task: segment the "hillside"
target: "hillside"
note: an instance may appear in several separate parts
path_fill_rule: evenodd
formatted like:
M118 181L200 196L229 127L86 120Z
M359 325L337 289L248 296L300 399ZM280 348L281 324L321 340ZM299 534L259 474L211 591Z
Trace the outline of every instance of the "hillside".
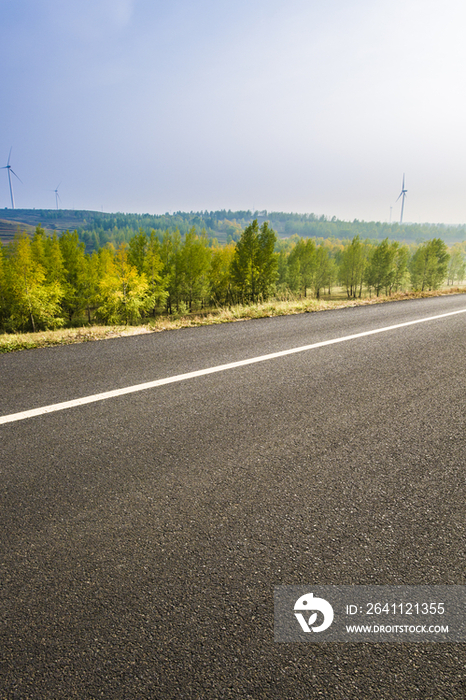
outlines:
M113 213L79 210L4 209L0 213L0 242L8 242L19 229L31 232L39 224L49 232L77 231L88 252L103 246L108 242L120 243L128 240L141 229L148 233L152 230L159 232L178 229L182 235L194 227L198 232L205 230L209 238L215 239L220 243L239 240L242 231L254 218L261 224L266 219L281 239L296 235L307 238L350 240L357 235L364 240L380 241L386 238L408 243L417 243L434 238L440 238L450 245L456 242L466 240L466 225L450 226L439 224L405 224L357 221L349 222L312 214L301 214L260 211L246 211L178 212L161 215Z
M33 232L35 227L29 225L23 222L22 223L6 220L0 218L0 243L6 243L14 237L15 233L19 230L25 230L29 233Z
M4 233L3 237L7 239L9 232L12 231L11 238L19 228L22 230L34 230L38 224L48 231L53 231L60 232L68 230L74 230L80 228L85 229L89 226L94 226L96 212L73 210L6 209L0 211L0 231Z

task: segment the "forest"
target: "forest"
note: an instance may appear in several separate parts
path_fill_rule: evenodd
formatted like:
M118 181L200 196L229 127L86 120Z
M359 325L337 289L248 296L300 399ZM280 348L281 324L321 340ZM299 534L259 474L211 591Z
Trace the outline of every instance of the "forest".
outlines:
M60 234L68 230L77 231L79 238L85 245L86 252L91 253L111 242L116 246L124 242L129 243L130 239L142 229L148 236L153 229L160 236L165 230L178 231L183 236L194 228L199 235L204 231L209 239L214 239L223 244L238 241L244 229L256 219L260 225L267 221L279 238L289 238L295 234L303 238L351 240L357 235L363 240L379 242L386 238L409 244L418 243L438 237L449 244L466 240L466 226L449 226L441 224L403 224L383 222L345 221L332 217L292 213L260 211L236 211L226 210L195 212L176 212L160 215L117 213L71 210L30 210L11 209L0 211L0 240L7 242L12 238L17 229L33 231L38 224L48 232Z
M380 241L360 237L315 239L294 234L287 238L279 238L269 222L255 219L239 232L237 239L221 244L194 225L186 231L153 229L148 232L141 228L126 240L111 242L89 251L77 230L51 234L38 224L32 235L19 230L12 240L0 246L0 332L33 331L93 323L114 324L133 324L164 314L171 316L240 304L252 304L265 299L330 295L335 287L342 288L349 299L369 295L392 294L403 289L426 290L436 289L446 282L450 284L461 283L465 275L465 243L456 243L449 247L440 237L409 245L386 237Z

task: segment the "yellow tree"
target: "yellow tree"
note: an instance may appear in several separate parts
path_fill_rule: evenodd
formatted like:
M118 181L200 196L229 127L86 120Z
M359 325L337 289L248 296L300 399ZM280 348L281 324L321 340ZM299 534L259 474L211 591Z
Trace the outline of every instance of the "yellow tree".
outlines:
M231 268L232 262L235 252L235 242L222 247L217 245L211 250L211 264L208 274L212 300L218 305L227 304L231 305L233 301L231 285Z
M99 294L100 264L99 254L95 251L90 255L83 255L80 264L79 275L82 282L79 288L83 306L86 309L89 325L92 321L92 311L98 304L100 299Z
M8 316L8 291L6 275L6 268L7 264L4 259L3 248L1 241L0 242L0 328L5 329L6 320Z
M101 250L101 271L99 283L99 297L98 315L108 323L117 323L122 321L126 324L140 318L143 312L148 310L151 300L149 294L149 286L145 274L139 274L136 268L129 263L128 256L128 248L126 243L121 243L116 251L110 246Z
M63 325L63 320L60 315L60 302L64 291L57 280L47 281L45 268L34 257L31 242L27 234L24 232L16 235L9 247L8 281L11 295L11 313L10 320L13 327L18 326L24 329L29 323L34 333L39 327L54 328Z
M166 290L167 280L162 278L163 262L161 258L161 245L154 230L152 230L147 242L143 264L143 270L146 276L149 286L149 292L153 314L155 317L156 305L165 303L168 295Z

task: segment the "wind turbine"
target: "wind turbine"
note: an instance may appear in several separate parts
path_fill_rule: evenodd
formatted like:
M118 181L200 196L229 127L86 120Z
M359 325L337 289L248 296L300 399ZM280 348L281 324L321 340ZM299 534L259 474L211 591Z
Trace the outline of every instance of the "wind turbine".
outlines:
M13 192L11 177L11 174L15 175L20 182L22 182L20 179L12 169L10 162L12 148L11 146L10 151L8 158L7 165L2 167L1 169L7 169L9 182L9 185L11 200L12 209L15 209L14 197Z
M403 220L403 215L405 199L407 194L407 189L405 189L405 174L403 174L402 187L401 193L400 194L396 201L398 201L401 197L402 199L401 213L400 220L400 225L402 224Z
M56 196L56 205L57 211L59 208L59 204L60 198L58 193L58 189L61 183L60 181L60 183L56 188L54 191Z

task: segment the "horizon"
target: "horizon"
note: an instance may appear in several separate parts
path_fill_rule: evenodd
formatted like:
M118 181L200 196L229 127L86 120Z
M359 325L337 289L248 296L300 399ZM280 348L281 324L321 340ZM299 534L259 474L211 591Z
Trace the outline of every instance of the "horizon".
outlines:
M245 209L232 210L224 208L210 211L205 209L185 211L181 210L154 214L147 212L104 211L88 209L69 209L61 208L57 209L52 207L18 208L4 207L0 212L0 221L2 217L2 212L13 213L20 216L22 212L45 212L51 215L60 212L64 214L69 213L85 213L104 216L155 217L197 216L203 217L215 214L225 213L225 220L231 220L226 217L231 214L236 219L234 215L245 214L252 218L272 218L277 215L308 217L314 217L314 222L320 222L354 224L359 223L367 225L394 226L401 227L420 226L454 228L466 227L466 223L422 222L415 222L405 221L401 224L397 221L383 221L359 219L348 220L339 218L334 216L318 215L313 212L291 212L271 210L259 210L253 211ZM6 220L16 218L9 216Z

